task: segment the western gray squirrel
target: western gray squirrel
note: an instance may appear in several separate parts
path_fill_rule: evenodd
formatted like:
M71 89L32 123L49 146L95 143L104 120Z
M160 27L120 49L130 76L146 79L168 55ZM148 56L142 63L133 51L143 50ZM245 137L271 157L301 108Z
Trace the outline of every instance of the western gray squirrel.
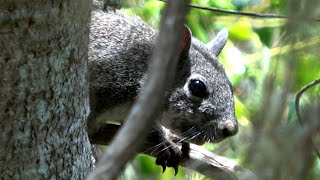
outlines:
M162 166L165 171L165 166L177 168L183 155L183 149L177 149L176 142L165 134L168 130L186 142L201 144L205 142L218 142L237 133L238 125L235 115L232 86L222 65L217 58L227 40L228 32L222 29L215 38L206 45L191 36L190 30L186 27L184 33L183 44L175 78L172 85L167 91L165 101L154 126L154 130L150 130L150 134L157 139L155 143L162 144L163 151L158 155L156 163ZM118 12L96 10L92 12L89 42L89 82L90 104L89 127L92 120L96 124L110 122L122 122L138 94L145 78L149 61L157 34L157 31L138 18L129 17Z

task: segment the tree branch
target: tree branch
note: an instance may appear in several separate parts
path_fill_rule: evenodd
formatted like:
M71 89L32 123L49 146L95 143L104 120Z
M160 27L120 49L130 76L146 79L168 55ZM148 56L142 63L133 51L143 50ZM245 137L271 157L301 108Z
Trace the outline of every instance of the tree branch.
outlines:
M228 180L233 179L256 179L256 176L250 171L237 164L231 160L221 156L215 154L204 149L197 145L191 144L190 147L189 159L180 165L198 172L208 177L219 179L224 179ZM104 145L108 145L114 135L120 127L119 125L105 124L105 126L100 128L98 132L94 133L90 138L91 143L95 144ZM139 150L139 152L152 156L155 156L152 151L156 145L150 138L146 138L151 141L145 141L143 146Z
M207 10L220 13L229 14L244 16L259 18L273 18L284 19L288 19L288 16L284 15L272 14L265 14L250 12L239 11L227 10L217 8L213 7L201 6L202 5L192 4L193 3L189 4L190 7L205 10ZM320 18L316 18L314 19L311 20L320 21ZM166 0L160 0L158 1L167 2L167 0Z
M147 82L143 88L141 94L129 114L122 128L118 132L107 151L100 160L96 168L89 176L88 179L115 179L125 166L128 161L134 156L139 147L143 142L148 130L151 125L155 115L156 110L159 109L164 96L165 90L168 85L168 79L173 79L179 54L177 50L181 41L183 26L188 7L188 1L172 1L174 0L168 2L161 22L159 35L151 60Z
M303 93L307 91L307 90L320 83L320 79L318 79L308 84L301 89L297 94L295 98L295 107L297 118L300 124L303 125L303 123L300 112L300 104L299 104L301 96L303 95ZM311 141L313 148L315 151L318 157L319 159L320 157L320 153L317 147L312 139L311 140Z
M190 158L189 160L182 164L184 166L194 170L208 177L210 177L221 180L225 180L238 179L238 180L247 179L254 180L258 178L250 171L244 168L240 165L231 160L213 153L208 151L204 149L199 146L192 144L190 144L190 155L189 153Z

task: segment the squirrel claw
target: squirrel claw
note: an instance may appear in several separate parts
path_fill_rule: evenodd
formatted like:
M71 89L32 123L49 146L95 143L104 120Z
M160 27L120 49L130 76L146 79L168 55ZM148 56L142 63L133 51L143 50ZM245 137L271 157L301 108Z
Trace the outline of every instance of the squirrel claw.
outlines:
M173 167L175 171L174 177L175 176L176 176L178 172L178 165L174 167Z
M161 166L163 171L161 172L164 173L166 169L166 162L163 156L159 156L158 158L157 156L156 163L155 161L156 165L160 165Z
M166 165L163 164L161 165L163 170L162 173L164 173L166 169Z
M166 170L167 166L164 164L160 164L160 165L162 168L162 172L163 174Z

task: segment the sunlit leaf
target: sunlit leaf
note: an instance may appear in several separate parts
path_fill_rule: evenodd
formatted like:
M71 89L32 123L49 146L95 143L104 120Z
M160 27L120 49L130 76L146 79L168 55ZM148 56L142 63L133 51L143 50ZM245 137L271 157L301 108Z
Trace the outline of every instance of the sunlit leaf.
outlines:
M229 35L230 39L239 40L246 40L250 39L251 35L252 35L252 31L250 23L246 22L248 21L241 20L230 26L228 27L229 33Z

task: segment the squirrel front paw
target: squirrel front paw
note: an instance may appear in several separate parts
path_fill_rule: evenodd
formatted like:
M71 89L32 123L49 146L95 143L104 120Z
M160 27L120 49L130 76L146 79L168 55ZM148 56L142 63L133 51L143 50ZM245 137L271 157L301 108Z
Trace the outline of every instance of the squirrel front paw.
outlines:
M164 173L166 169L166 167L170 167L174 168L175 172L175 176L178 172L178 168L179 164L188 158L190 149L189 143L182 141L177 141L175 142L169 139L167 139L163 142L162 142L158 149L160 149L160 150L156 155L156 164L162 166L163 170ZM181 145L181 150L180 148Z
M156 158L156 164L162 166L163 170L163 173L166 169L166 167L170 167L174 168L175 172L175 176L178 172L178 167L181 163L189 158L190 147L189 143L188 143L184 141L179 137L173 134L160 125L159 124L155 124L152 129L152 131L148 134L147 138L147 142L152 144L149 144L149 147L153 147L148 150L150 154L154 155Z

